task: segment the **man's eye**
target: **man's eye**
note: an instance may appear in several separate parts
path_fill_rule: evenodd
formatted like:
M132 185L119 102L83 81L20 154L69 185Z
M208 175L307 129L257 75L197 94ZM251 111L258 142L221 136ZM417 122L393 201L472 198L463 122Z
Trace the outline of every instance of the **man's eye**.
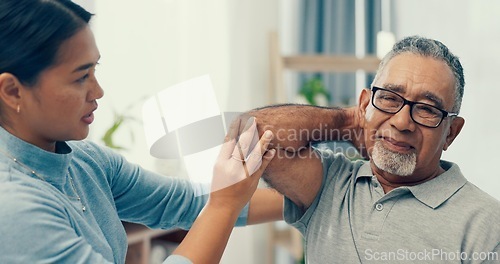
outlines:
M427 117L433 117L440 116L442 113L437 109L435 107L423 105L417 105L416 109L420 115Z
M399 98L395 96L391 95L381 95L379 98L379 99L387 101L391 101L391 102L395 101L399 101Z

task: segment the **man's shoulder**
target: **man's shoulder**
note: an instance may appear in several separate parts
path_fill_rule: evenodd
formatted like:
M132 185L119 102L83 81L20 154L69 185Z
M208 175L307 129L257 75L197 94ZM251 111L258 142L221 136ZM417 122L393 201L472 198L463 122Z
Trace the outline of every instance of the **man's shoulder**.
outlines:
M441 161L441 166L446 169L445 175L443 174L442 176L446 176L447 181L440 181L441 184L445 184L448 186L455 182L458 182L457 187L459 187L452 196L454 201L465 210L470 209L474 210L476 208L487 208L496 209L495 211L500 217L500 201L477 186L468 180L462 173L458 165L451 162ZM446 180L440 176L440 177L441 180Z
M468 233L482 234L482 236L500 235L500 225L498 225L498 219L500 219L500 201L479 188L471 182L466 182L463 187L454 194L445 204L446 208L452 209L452 211L448 211L449 215L453 214L457 217L460 217L468 227Z
M475 205L484 209L489 208L493 209L494 213L496 213L500 218L500 201L491 195L487 193L481 189L471 182L467 181L467 183L461 188L459 192L465 199L469 200L471 204Z
M500 225L498 225L498 221L500 218L500 201L479 188L471 182L468 182L453 196L457 196L454 203L455 207L458 212L457 217L463 218L460 222L464 225L464 247L472 250L478 252L482 250L494 250L495 247L498 247L498 239L500 235Z

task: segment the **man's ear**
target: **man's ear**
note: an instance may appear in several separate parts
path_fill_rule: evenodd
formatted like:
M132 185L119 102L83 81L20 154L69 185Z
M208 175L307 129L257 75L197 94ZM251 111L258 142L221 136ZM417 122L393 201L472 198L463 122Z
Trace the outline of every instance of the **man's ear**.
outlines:
M3 102L6 107L9 107L15 110L18 106L20 102L22 89L21 88L22 84L19 81L17 77L12 74L8 73L2 73L0 76L0 98Z
M465 123L465 119L461 117L455 117L453 119L449 129L448 134L446 137L444 147L443 145L443 150L447 150L454 140L458 135L462 129Z
M359 109L358 113L359 115L358 120L360 120L360 127L364 127L364 124L366 120L365 115L366 117L366 110L368 106L370 101L371 91L368 89L363 89L361 92L359 99L358 107Z

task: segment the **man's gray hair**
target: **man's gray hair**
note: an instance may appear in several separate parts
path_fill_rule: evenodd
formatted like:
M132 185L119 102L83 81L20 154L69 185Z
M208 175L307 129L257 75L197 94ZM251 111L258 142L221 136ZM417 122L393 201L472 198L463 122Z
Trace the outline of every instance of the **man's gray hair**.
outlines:
M373 83L377 80L388 62L397 55L407 52L414 54L437 59L446 63L454 75L455 79L455 102L452 111L456 113L460 111L464 90L465 83L463 69L458 57L453 54L444 44L436 40L425 38L418 36L411 36L403 39L396 43L391 50L382 60L380 64L375 77Z

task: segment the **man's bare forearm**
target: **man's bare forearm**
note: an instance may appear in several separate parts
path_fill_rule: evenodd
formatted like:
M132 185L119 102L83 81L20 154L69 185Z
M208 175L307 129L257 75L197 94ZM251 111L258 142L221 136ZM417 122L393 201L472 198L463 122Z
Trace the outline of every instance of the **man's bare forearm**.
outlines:
M313 201L321 185L323 172L320 159L311 147L311 142L339 140L352 142L358 149L362 149L362 131L359 127L359 116L357 108L329 108L304 105L289 105L278 105L255 109L242 116L243 120L253 115L257 122L257 127L260 134L267 130L271 130L275 136L272 141L270 147L277 150L275 157L266 169L263 178L269 185L293 201L296 205L305 210Z
M291 152L297 151L309 146L311 142L337 140L342 140L356 142L356 135L359 136L359 131L357 131L356 113L355 108L331 108L303 105L285 104L287 105L278 105L259 108L248 112L248 114L257 118L259 133L268 130L272 130L275 136L272 142L272 147Z

